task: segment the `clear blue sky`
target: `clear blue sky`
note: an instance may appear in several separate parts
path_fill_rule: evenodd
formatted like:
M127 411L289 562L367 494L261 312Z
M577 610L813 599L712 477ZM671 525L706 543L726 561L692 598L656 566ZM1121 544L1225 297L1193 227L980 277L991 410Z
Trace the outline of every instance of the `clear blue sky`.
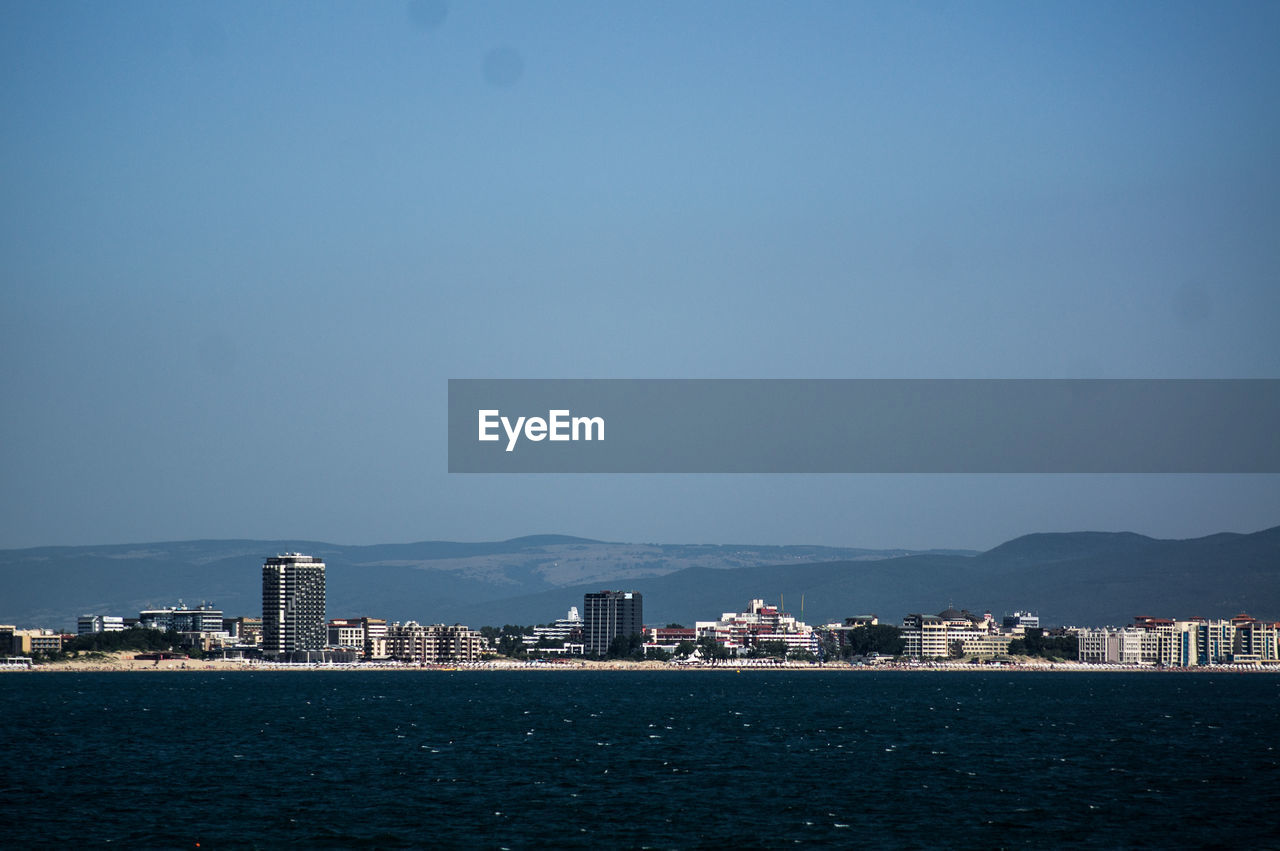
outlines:
M349 543L437 539L482 540L549 531L631 541L988 547L1029 530L1126 529L1169 538L1280 524L1280 483L1275 476L452 476L446 472L446 380L451 377L1280 377L1280 3L435 2L409 3L7 2L0 11L0 547L226 537L310 538Z

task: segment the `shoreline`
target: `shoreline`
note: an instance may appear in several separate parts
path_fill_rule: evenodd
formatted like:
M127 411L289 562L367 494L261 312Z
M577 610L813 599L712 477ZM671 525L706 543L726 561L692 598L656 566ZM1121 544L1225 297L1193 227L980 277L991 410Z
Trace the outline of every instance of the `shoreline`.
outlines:
M854 665L844 662L833 662L822 665L811 663L780 663L762 664L755 660L717 664L621 661L531 661L499 660L465 663L437 663L418 665L395 663L279 663L237 660L170 659L157 661L134 659L134 652L121 652L100 659L67 661L26 666L0 666L0 671L16 671L30 673L131 673L151 671L230 672L359 671L424 672L499 671L672 671L717 672L801 671L814 672L832 671L854 673L879 672L948 672L1169 673L1280 673L1280 665L1269 666L1254 664L1175 667L1067 662L1018 662L995 664L956 663L886 663L874 665Z

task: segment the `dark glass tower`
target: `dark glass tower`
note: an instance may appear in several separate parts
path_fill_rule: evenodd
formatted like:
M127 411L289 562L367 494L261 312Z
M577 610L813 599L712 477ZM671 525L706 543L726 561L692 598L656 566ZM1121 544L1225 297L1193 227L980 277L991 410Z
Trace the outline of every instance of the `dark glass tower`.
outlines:
M584 594L583 628L584 634L584 650L587 655L605 655L613 638L643 633L642 594L632 591L604 591Z
M262 572L263 626L263 652L267 658L286 658L297 650L321 650L326 643L325 596L325 564L321 559L296 553L287 553L265 559Z

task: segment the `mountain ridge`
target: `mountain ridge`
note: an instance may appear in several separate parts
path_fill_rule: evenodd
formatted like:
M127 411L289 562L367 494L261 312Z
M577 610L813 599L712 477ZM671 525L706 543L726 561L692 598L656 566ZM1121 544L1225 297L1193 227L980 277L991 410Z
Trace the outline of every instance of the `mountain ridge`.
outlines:
M938 611L950 604L994 612L1037 609L1047 624L1124 623L1140 611L1175 616L1231 616L1244 607L1266 617L1280 615L1280 525L1253 533L1218 533L1190 539L1156 539L1130 532L1059 532L1025 534L983 552L880 550L802 545L628 544L562 535L533 535L492 542L427 541L403 544L341 545L315 541L232 539L0 550L0 623L70 628L79 613L107 613L133 617L143 608L209 599L230 617L260 613L260 559L278 552L301 551L325 558L328 569L328 616L487 624L548 622L581 602L584 591L623 587L644 593L646 622L706 620L743 607L756 596L787 603L798 615L802 599L811 622L874 613L889 624L909 613Z

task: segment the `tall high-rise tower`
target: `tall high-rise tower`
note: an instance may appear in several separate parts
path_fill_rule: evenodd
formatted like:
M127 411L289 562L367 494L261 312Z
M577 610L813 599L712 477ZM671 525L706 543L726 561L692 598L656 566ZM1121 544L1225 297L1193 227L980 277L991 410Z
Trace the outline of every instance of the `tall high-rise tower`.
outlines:
M266 559L263 565L262 603L263 652L269 658L281 658L300 650L321 650L326 642L325 599L325 563L319 558L293 552Z
M615 637L643 633L642 594L632 591L604 591L584 594L583 632L585 653L589 655L605 655Z

